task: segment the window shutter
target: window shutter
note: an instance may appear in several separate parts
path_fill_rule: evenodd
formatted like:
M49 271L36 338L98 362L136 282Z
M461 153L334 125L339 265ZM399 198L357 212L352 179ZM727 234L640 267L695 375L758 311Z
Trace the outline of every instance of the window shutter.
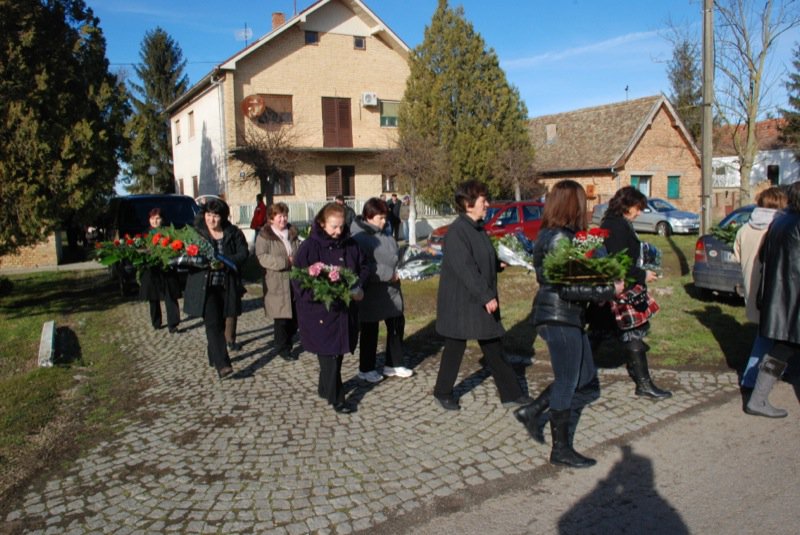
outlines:
M323 147L352 147L352 125L350 107L350 99L326 97L322 97L323 131Z
M352 134L352 125L350 107L350 99L337 99L338 131L338 147L353 147Z
M326 167L326 195L329 199L337 195L342 194L341 181L341 168L337 167Z

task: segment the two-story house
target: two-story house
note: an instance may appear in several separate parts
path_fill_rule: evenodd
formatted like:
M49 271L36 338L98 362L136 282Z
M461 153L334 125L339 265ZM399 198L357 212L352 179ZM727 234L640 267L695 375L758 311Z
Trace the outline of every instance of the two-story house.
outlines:
M282 13L273 13L271 31L217 67L168 107L171 123L176 191L197 197L206 194L224 194L231 207L233 221L242 224L263 185L249 177L251 171L232 156L250 141L247 133L259 129L283 128L297 156L292 171L271 176L276 201L321 203L339 194L362 199L395 189L390 178L382 176L378 154L395 146L398 109L409 73L407 45L360 0L320 0L287 20Z

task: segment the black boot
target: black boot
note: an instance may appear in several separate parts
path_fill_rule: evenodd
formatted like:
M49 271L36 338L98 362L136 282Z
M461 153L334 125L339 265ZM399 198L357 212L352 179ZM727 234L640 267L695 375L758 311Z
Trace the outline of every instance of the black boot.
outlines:
M656 399L663 399L670 398L673 394L669 391L663 390L655 386L650 376L646 354L644 347L636 346L631 347L626 347L628 358L627 370L636 385L635 394L638 396L644 396Z
M549 384L533 402L514 411L514 415L518 421L522 423L526 428L530 436L538 443L544 444L545 440L543 430L538 424L538 420L541 414L549 408L550 396L552 384Z
M580 454L573 449L569 434L570 409L560 411L554 410L550 410L550 419L552 438L553 443L550 458L550 464L559 465L577 468L583 468L592 466L596 464L596 460L584 456Z

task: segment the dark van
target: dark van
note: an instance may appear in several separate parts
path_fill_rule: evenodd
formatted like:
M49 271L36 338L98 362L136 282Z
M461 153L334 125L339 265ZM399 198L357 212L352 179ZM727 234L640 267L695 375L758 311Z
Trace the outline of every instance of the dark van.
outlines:
M98 224L98 229L101 239L110 240L117 239L127 234L131 236L149 231L149 212L154 208L160 208L164 227L171 225L177 228L192 224L196 215L199 211L199 207L193 198L185 195L153 194L138 194L111 198L107 209ZM117 280L122 296L133 292L137 287L135 269L130 265L121 266L116 264L111 269L112 277Z

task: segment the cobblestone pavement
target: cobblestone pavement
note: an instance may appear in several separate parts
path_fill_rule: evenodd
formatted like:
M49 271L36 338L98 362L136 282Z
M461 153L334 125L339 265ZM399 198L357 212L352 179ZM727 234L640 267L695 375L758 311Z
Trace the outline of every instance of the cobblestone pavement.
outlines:
M463 410L456 413L442 410L431 398L438 364L437 356L409 355L416 374L410 379L390 378L371 388L356 381L357 356L345 356L343 378L358 409L353 415L337 415L316 394L318 367L316 356L302 352L298 361L286 362L271 352L272 332L257 299L251 298L239 323L239 340L245 347L233 355L236 378L220 382L206 361L204 329L198 319L185 319L177 336L149 328L145 303L127 303L131 331L122 354L138 360L140 372L153 380L131 422L119 435L88 452L65 474L26 494L21 508L8 514L0 528L35 533L349 533L401 521L404 514L417 513L448 497L503 480L522 477L547 463L548 447L533 443L510 410L501 407L493 382L474 354L465 358L459 388ZM654 425L736 391L736 376L730 373L654 371L657 382L676 391L672 399L656 403L633 396L633 387L623 370L601 370L602 395L583 410L575 446L585 452ZM551 377L549 365L513 359L533 393L539 392Z

